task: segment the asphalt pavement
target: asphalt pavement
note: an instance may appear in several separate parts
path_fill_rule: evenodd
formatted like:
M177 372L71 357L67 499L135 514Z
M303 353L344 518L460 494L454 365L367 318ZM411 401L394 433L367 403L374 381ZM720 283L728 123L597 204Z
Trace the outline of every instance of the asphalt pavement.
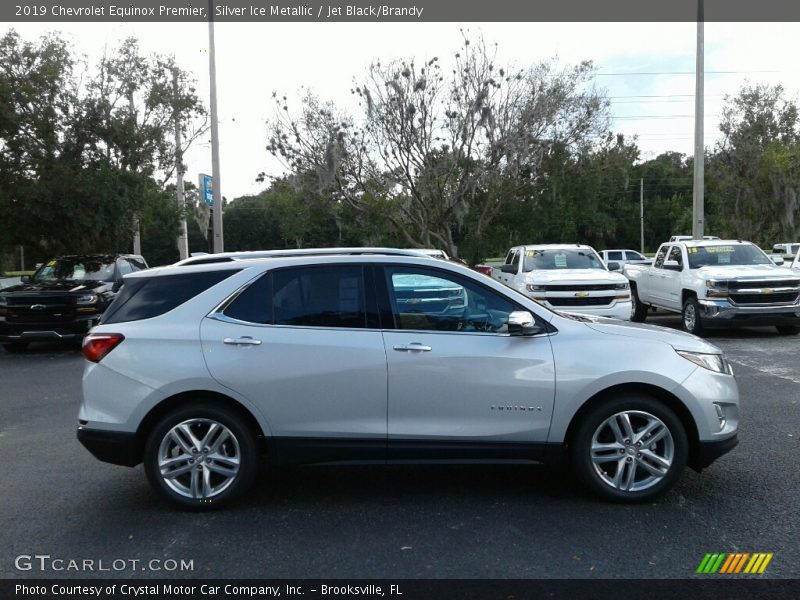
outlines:
M539 466L397 466L311 467L264 473L248 497L230 509L204 514L181 512L162 504L148 487L141 466L132 469L99 463L74 438L83 360L78 348L38 344L22 355L0 354L0 578L53 577L398 578L690 578L707 552L774 552L764 577L800 577L800 360L800 338L779 336L769 327L713 333L710 340L722 348L733 363L742 398L740 445L701 474L687 469L677 487L657 502L633 506L609 505L590 496L570 477ZM651 318L651 322L678 328L678 317ZM191 569L174 570L171 561L191 561Z

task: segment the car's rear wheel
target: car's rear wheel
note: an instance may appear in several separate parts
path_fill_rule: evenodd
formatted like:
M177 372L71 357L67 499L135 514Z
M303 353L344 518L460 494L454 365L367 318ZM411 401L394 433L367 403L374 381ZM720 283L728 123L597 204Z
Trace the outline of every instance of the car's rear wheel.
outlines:
M784 325L782 326L778 326L776 327L780 335L797 335L800 331L800 326L788 325Z
M572 464L578 476L588 488L606 499L619 502L640 502L649 500L663 494L674 485L686 465L688 454L688 440L684 428L674 412L657 400L643 395L630 395L605 401L586 414L575 433L571 445Z
M702 337L706 334L706 330L702 322L700 305L695 297L691 296L684 301L682 312L682 318L684 329L691 334Z
M154 489L163 497L181 507L204 510L217 508L232 501L243 494L252 484L257 471L259 455L257 435L238 413L211 403L199 403L180 408L164 416L152 430L145 445L144 464L147 477Z
M648 307L640 302L638 295L636 286L632 284L630 289L631 295L631 315L630 320L636 322L644 322L646 319L648 311Z
M28 346L28 342L12 342L10 343L3 344L3 348L10 353L18 353L22 352L26 350Z

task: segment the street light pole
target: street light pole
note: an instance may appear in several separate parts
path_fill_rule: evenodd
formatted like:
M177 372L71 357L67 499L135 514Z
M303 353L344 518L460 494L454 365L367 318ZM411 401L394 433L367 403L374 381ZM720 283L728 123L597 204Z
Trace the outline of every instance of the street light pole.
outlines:
M210 111L213 190L213 253L224 252L222 206L221 181L219 159L219 142L216 85L215 47L214 28L214 0L209 0L209 64L210 86Z
M186 209L184 195L184 169L182 151L181 124L178 111L174 110L175 144L176 180L176 200L178 209L180 212L180 223L179 234L177 242L180 261L188 257L188 233L186 217ZM173 72L173 91L177 99L178 92L178 73L176 68Z
M704 234L704 0L698 0L697 31L696 70L695 117L694 182L693 205L693 239L702 239Z

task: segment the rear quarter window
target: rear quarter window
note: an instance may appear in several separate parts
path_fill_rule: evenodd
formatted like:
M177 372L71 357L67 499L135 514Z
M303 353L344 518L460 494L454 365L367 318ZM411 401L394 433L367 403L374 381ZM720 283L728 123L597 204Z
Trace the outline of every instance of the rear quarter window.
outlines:
M103 316L101 323L108 324L128 322L157 317L172 310L199 294L240 271L238 270L222 270L205 272L130 279L125 282L119 293Z

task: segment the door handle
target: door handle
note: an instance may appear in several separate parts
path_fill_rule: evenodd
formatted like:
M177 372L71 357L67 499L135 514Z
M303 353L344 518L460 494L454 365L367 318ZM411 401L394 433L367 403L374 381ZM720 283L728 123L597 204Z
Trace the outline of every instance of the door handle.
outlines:
M223 343L230 345L255 345L253 346L261 345L261 340L254 339L249 336L245 336L240 338L224 338Z
M403 352L413 351L428 352L432 350L432 347L416 342L405 345L394 345L393 348L396 351L405 351Z

